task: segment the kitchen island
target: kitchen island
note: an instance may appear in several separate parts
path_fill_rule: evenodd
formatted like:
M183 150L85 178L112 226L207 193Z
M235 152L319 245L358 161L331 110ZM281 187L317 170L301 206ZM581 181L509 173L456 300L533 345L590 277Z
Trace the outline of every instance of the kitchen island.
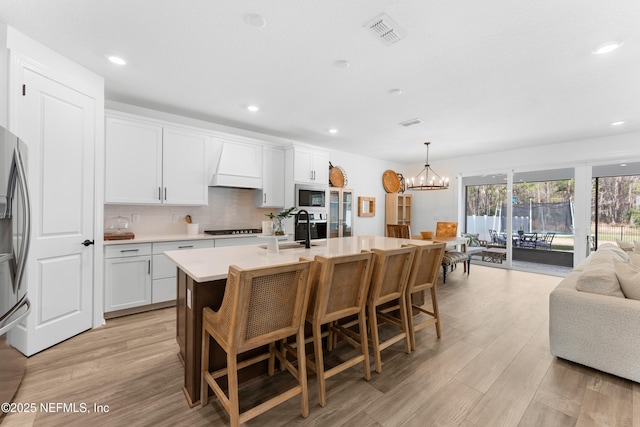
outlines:
M233 247L197 249L165 252L165 255L177 265L177 340L180 347L179 356L185 368L184 385L183 390L190 406L198 405L200 397L201 333L202 323L202 311L205 306L217 310L222 302L229 266L236 265L242 268L251 268L271 266L298 261L302 257L312 259L316 254L330 257L357 253L374 248L383 249L393 249L409 243L419 245L432 244L432 241L391 238L376 236L356 236L354 237L335 238L313 245L308 249L288 246L274 254L266 249L267 245L254 245ZM216 343L212 341L210 352L210 368L221 369L226 365L226 354ZM262 372L266 372L266 367L258 364L253 372L248 369L239 372L239 382L246 381ZM246 359L262 351L259 350L242 355L239 360Z

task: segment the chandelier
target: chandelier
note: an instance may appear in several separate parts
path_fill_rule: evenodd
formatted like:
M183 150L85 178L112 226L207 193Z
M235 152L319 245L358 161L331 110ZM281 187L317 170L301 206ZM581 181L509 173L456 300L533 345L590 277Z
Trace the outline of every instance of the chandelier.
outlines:
M430 142L425 142L427 149L427 154L424 169L415 177L410 180L407 187L410 190L443 190L449 188L449 179L440 177L430 166L429 161L429 148Z

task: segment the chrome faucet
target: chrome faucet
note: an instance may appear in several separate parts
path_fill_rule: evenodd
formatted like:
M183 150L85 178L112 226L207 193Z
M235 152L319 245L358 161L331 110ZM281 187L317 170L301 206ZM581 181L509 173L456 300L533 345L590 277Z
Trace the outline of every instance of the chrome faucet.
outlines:
M310 217L308 211L304 210L299 210L295 215L295 225L297 226L299 223L299 217L302 212L306 215L306 229L305 244L305 248L309 248L311 247L310 242Z

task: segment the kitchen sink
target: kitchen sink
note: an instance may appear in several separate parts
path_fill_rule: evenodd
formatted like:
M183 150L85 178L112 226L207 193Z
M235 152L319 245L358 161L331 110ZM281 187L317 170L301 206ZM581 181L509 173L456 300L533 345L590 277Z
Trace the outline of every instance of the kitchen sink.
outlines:
M293 242L289 241L290 242L279 242L278 246L279 250L294 249L304 249L304 243ZM327 244L324 242L311 242L311 246L323 246ZM259 245L259 247L266 249L268 245Z

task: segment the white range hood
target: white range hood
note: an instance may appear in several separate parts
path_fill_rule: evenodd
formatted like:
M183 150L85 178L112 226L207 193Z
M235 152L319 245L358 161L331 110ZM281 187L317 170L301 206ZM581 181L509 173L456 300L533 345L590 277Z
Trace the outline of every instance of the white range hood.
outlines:
M213 141L213 152L210 158L211 161L210 166L213 173L209 186L215 186L258 189L262 187L262 145L216 138Z

